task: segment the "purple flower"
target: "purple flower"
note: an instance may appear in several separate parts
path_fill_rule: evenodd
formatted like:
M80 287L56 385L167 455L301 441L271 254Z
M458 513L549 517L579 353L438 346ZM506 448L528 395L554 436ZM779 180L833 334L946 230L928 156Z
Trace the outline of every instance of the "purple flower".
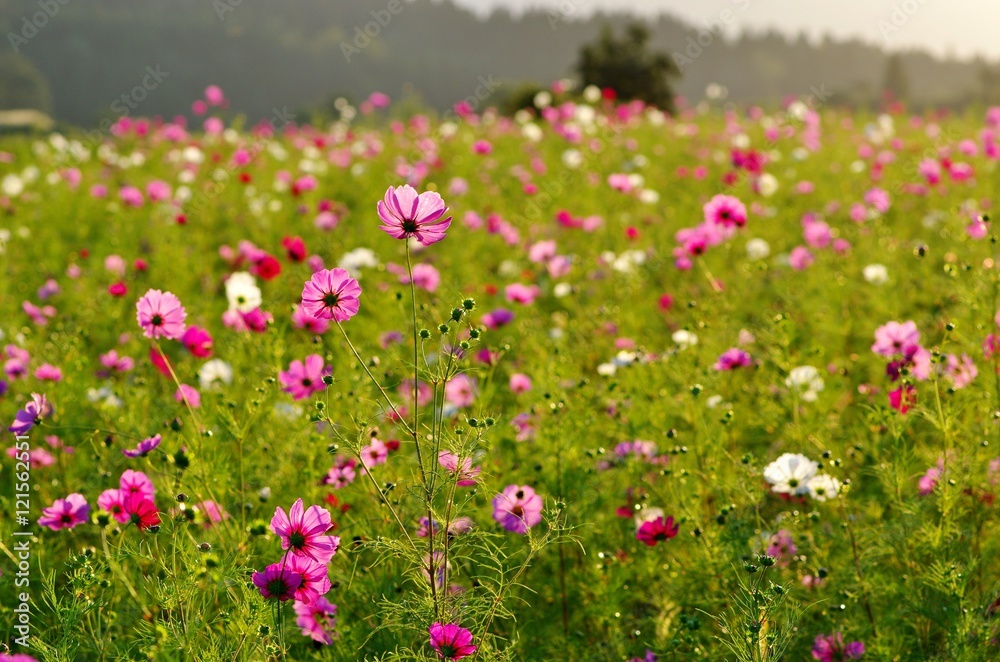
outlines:
M717 371L724 371L733 370L740 367L745 367L751 365L751 356L744 351L737 348L731 348L722 354L717 360L713 367Z
M525 534L529 528L540 523L542 518L543 500L531 487L513 484L506 487L502 493L493 498L493 518L509 531L520 534Z
M821 662L836 662L842 660L859 660L865 652L864 643L857 641L849 643L845 646L841 632L830 635L817 635L814 641L812 656Z
M133 449L122 449L123 455L130 458L143 457L147 455L159 445L162 439L160 434L158 434L152 437L144 439Z
M27 403L24 408L15 415L15 421L7 429L17 435L21 435L26 433L31 430L34 426L40 423L43 418L51 413L52 409L45 396L33 393L32 400Z
M437 652L440 658L448 660L457 660L473 654L478 648L472 644L472 635L470 631L455 624L443 624L435 621L429 628L430 644Z

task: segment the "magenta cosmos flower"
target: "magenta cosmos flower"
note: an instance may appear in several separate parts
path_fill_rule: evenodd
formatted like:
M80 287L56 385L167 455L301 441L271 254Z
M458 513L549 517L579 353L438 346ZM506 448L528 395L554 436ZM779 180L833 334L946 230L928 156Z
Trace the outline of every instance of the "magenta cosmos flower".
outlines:
M331 590L331 583L328 578L327 564L320 563L307 556L288 555L285 560L286 567L301 577L301 582L294 593L295 599L300 602L309 603Z
M472 644L472 635L470 631L455 624L443 624L436 622L429 626L430 644L437 652L440 658L448 660L458 660L473 654L478 648Z
M339 547L340 537L324 535L332 526L331 516L327 510L316 505L304 508L301 497L293 505L287 514L278 506L270 525L271 530L282 539L282 549L291 550L292 554L300 556L308 556L321 563L328 563Z
M52 506L43 509L43 515L38 519L38 524L55 530L72 528L87 521L90 508L83 496L77 492L69 495L64 499L57 499Z
M506 487L502 493L493 498L493 518L510 532L525 534L529 528L540 523L542 518L543 500L531 487L513 484Z
M394 188L389 187L382 201L378 201L377 208L378 214L383 224L380 228L391 236L398 239L408 239L414 236L421 245L428 246L445 238L445 234L451 223L452 217L442 218L448 210L438 193L430 191L419 194L409 184Z
M858 660L865 654L865 645L859 641L850 642L845 646L841 632L830 635L819 635L815 638L812 653L813 658L822 662L834 662L840 660Z
M713 367L717 371L724 371L733 370L740 367L745 367L751 365L751 358L749 354L737 348L731 348L722 354L717 360Z
M337 606L332 604L323 597L319 597L309 603L295 601L294 610L297 616L296 623L301 629L302 634L311 638L315 641L330 646L333 642L332 636L337 622L335 617Z
M276 563L268 566L263 572L255 571L252 575L252 581L258 588L264 598L285 601L293 599L295 590L302 584L302 576L292 571L285 563Z
M155 339L162 337L178 340L182 338L185 331L185 325L186 313L180 301L173 293L150 289L137 303L137 320L146 337Z
M639 527L636 533L636 538L648 546L655 546L660 542L674 538L679 533L679 527L672 516L665 517L660 516L642 523Z
M44 417L50 414L52 409L44 394L40 395L33 392L31 401L28 402L23 409L18 411L13 422L7 429L17 435L21 435L25 434L35 426L39 424Z
M324 364L323 357L317 354L313 354L306 357L305 361L295 360L291 362L288 371L280 371L279 378L285 391L292 395L293 399L298 400L304 399L326 388L322 378L329 372Z
M314 273L310 281L306 282L302 294L301 309L307 314L320 319L332 319L339 323L345 321L356 315L359 309L359 298L361 288L357 280L353 279L345 269L335 268L331 270L324 269Z
M729 228L736 227L742 227L746 224L747 216L746 208L740 200L732 196L717 194L703 207L705 221Z

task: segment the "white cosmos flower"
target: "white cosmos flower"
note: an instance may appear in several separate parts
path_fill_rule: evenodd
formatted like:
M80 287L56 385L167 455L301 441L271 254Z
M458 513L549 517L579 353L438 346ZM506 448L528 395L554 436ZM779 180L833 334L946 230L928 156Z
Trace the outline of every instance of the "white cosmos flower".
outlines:
M875 263L865 266L862 273L865 280L870 283L876 285L882 285L888 282L889 278L887 269L885 265Z
M657 519L666 517L663 509L656 507L645 507L636 513L634 517L635 526L637 530L644 524Z
M819 474L810 479L807 486L809 495L814 499L821 502L836 497L839 493L841 485L837 479L827 474Z
M617 366L613 363L603 363L597 366L597 373L602 376L613 376L617 370Z
M686 349L697 345L698 339L696 335L689 331L681 329L672 334L672 340L682 349Z
M824 390L824 382L820 375L819 370L812 366L800 366L791 370L785 381L786 387L800 391L801 395L801 399L807 402L814 402L817 398L817 392Z
M230 275L225 284L227 298L229 302L229 309L244 312L249 312L260 306L262 302L261 290L256 286L256 280L253 275L247 272L237 272Z
M764 173L758 178L757 183L758 190L763 197L770 197L778 190L778 179L769 173Z
M746 245L746 249L749 259L754 260L762 260L768 257L770 253L770 247L767 241L759 238L749 239Z
M360 247L352 250L342 256L338 265L341 268L345 269L353 278L357 279L361 277L360 269L377 267L379 263L379 259L371 249Z
M815 476L818 469L818 463L801 454L785 453L765 468L763 474L766 481L772 485L772 491L777 493L803 495L809 492L808 482Z
M233 377L233 369L229 364L220 359L212 359L204 364L198 373L199 380L202 389L207 390L219 382L229 385L232 381Z

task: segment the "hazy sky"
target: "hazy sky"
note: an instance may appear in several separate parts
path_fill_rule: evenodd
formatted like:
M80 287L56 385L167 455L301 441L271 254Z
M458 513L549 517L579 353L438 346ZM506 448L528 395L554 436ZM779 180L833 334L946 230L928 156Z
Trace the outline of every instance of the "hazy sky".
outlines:
M597 9L616 9L647 13L668 12L698 24L717 19L727 9L734 17L727 29L730 34L736 35L743 27L754 28L774 27L793 34L804 31L812 37L827 33L841 37L858 37L891 49L921 46L937 54L952 54L966 58L977 53L1000 59L1000 0L453 0L458 4L482 13L500 5L515 10L533 7L542 7L572 15L589 13Z

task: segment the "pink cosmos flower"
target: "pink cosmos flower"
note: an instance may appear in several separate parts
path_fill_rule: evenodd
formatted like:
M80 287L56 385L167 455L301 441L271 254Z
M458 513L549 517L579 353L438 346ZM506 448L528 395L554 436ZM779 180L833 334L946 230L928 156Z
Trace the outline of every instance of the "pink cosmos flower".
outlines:
M459 408L471 406L475 400L476 390L476 381L464 374L459 374L449 380L445 387L445 396L448 402L454 406Z
M546 240L537 242L530 247L528 253L528 259L533 263L539 264L548 262L557 255L557 245L555 241L551 240Z
M481 319L481 323L488 329L495 330L509 324L515 317L514 313L504 308L500 308L488 313L484 314Z
M185 330L184 322L186 318L186 313L180 301L173 293L150 289L137 303L137 317L138 323L146 337L155 339L162 337L170 339L181 339Z
M536 285L525 285L519 283L515 283L505 287L505 295L508 301L525 305L530 305L540 295L540 288Z
M875 330L875 342L872 346L872 351L883 356L890 357L902 354L908 354L914 352L918 347L920 335L915 322L909 321L902 323L891 321Z
M412 278L414 286L429 292L435 292L439 285L440 281L440 276L438 270L431 265L421 263L412 266ZM410 279L408 274L404 273L400 275L399 283L403 284L408 284Z
M448 471L458 477L457 485L462 487L476 485L476 479L481 471L479 467L472 467L472 462L471 458L463 458L459 463L459 458L456 454L446 451L439 451L439 464Z
M326 386L322 378L331 371L324 364L323 357L317 354L313 354L306 357L304 362L297 360L292 361L287 372L283 371L279 373L279 379L283 385L283 390L292 395L293 399L298 400L308 398L314 393L324 390Z
M302 583L302 576L292 571L285 562L268 565L263 572L255 571L252 575L252 581L258 588L265 599L276 599L280 601L292 600L295 592Z
M428 246L445 238L445 234L451 223L452 217L442 218L448 210L438 193L430 191L419 194L409 184L394 188L390 187L387 191L383 200L378 202L377 207L378 214L383 224L380 228L391 236L398 239L408 239L414 236L421 245Z
M816 635L812 651L812 657L821 662L835 662L843 660L859 660L865 652L865 646L861 641L855 641L844 645L842 633L838 632L832 635Z
M787 565L797 552L797 548L793 541L791 532L782 528L781 530L771 536L766 552L767 555L773 558L781 565Z
M301 305L297 305L292 315L292 323L295 328L304 330L316 335L321 335L329 329L329 319L317 318L305 312Z
M528 392L532 389L532 381L527 375L520 373L515 373L510 376L509 383L509 388L513 393L518 394Z
M724 371L733 370L740 367L746 367L751 365L751 356L744 351L737 348L732 348L722 353L712 368L718 371Z
M322 644L329 645L333 644L333 634L336 624L335 616L337 607L322 596L308 603L296 601L294 605L294 610L296 614L296 623L301 629L301 633Z
M222 521L230 518L230 515L222 509L219 504L211 500L205 500L195 506L195 510L204 514L203 527L207 529Z
M35 468L50 466L56 462L55 458L49 452L42 448L32 448L29 452L20 451L15 447L11 447L7 449L7 455L19 461L23 461L26 456L30 467Z
M947 358L946 374L952 381L954 388L959 389L966 387L975 379L978 374L978 370L973 361L967 354L963 354L959 357L955 355L949 354Z
M285 560L287 568L292 572L301 576L301 584L295 589L294 597L297 601L308 603L327 593L331 588L331 583L328 578L328 572L326 564L318 562L310 557L291 554Z
M50 364L43 364L36 369L34 373L34 377L42 381L52 381L57 382L62 380L63 376L61 370L57 367Z
M363 463L366 468L377 466L383 464L387 461L389 451L387 445L382 441L376 438L372 438L369 443L361 449L360 454Z
M939 481L944 472L944 462L941 458L936 465L928 469L918 482L918 491L921 496L926 496L932 493L936 487Z
M329 485L335 489L340 489L352 484L356 477L356 472L353 458L347 463L338 464L331 468L323 479L321 483Z
M472 644L472 635L470 631L455 624L443 624L435 621L429 628L430 644L435 650L440 658L447 660L458 660L473 654L478 647Z
M350 277L347 271L341 268L335 268L331 270L324 269L314 273L310 281L306 282L302 294L301 308L304 313L320 319L332 319L337 322L345 322L359 311L359 297L361 288L357 280Z
M543 500L531 487L513 484L506 487L503 492L493 498L493 519L510 532L525 534L529 528L540 523L542 519Z
M308 556L321 563L328 563L339 547L340 537L324 535L331 528L332 522L329 512L320 506L314 505L305 510L301 497L292 506L287 515L281 507L277 507L270 524L271 530L282 539L282 549L290 550L293 555Z
M178 389L174 395L174 399L180 403L185 403L192 408L195 409L199 408L201 403L200 394L194 387L186 384L180 384Z
M803 246L797 246L791 250L788 258L790 267L795 270L800 271L804 270L811 266L815 259L811 251L807 248Z
M144 457L147 455L159 445L162 439L161 435L158 434L152 437L144 439L133 449L122 449L122 454L129 458Z
M126 372L134 369L134 360L126 356L119 356L116 350L112 350L100 356L101 365L117 372Z
M155 497L155 489L151 480L142 472L131 470L125 470L120 478L119 487L122 494L122 501L132 495L140 495L151 500Z
M181 341L192 355L199 358L206 358L212 355L213 340L208 331L198 326L189 326L182 336Z
M109 489L103 491L98 498L97 503L99 508L110 513L115 520L123 524L129 522L130 516L125 512L122 493L120 489Z
M728 228L745 226L747 219L747 211L745 205L735 197L722 194L717 194L703 207L704 218L706 222L724 226Z
M77 492L69 495L64 499L57 499L52 506L43 509L43 514L38 521L39 526L45 526L53 530L66 529L72 528L87 521L90 508L83 496Z

